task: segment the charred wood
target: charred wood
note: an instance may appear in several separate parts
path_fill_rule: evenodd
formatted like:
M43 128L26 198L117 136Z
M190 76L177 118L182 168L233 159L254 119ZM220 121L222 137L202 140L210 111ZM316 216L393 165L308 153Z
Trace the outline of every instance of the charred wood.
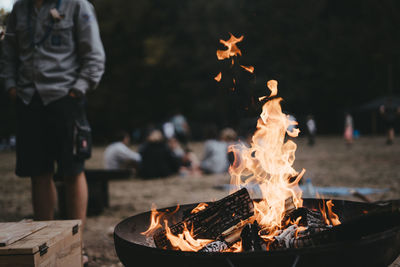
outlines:
M369 212L358 217L343 222L339 225L335 226L327 225L322 226L313 219L311 223L308 223L307 229L298 232L296 237L288 242L290 248L298 248L322 245L337 242L345 242L358 240L365 236L378 232L383 228L393 227L400 224L400 211L398 203L385 203L374 209L370 210Z
M243 251L266 251L266 245L264 241L260 236L259 233L261 229L256 220L253 224L247 224L243 229L240 236L242 240L242 245Z
M320 227L325 226L325 223L322 215L320 211L314 210L309 209L304 207L300 207L300 208L294 210L286 215L285 218L286 220L289 219L292 221L296 221L299 217L301 217L300 221L298 223L299 226L304 226L309 227L307 226L314 227Z
M254 205L246 188L244 188L218 201L212 203L206 208L196 213L190 215L180 222L171 226L170 229L172 234L176 235L182 233L185 227L191 231L194 238L213 239L215 240L219 238L223 232L254 215ZM155 243L158 248L165 248L163 249L171 248L171 245L166 235L166 230L159 230L153 237Z

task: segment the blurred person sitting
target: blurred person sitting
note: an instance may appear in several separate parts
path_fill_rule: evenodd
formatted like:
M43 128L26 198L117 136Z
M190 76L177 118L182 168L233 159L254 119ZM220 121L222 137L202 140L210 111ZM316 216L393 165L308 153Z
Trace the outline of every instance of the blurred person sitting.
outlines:
M306 124L307 126L307 130L308 144L309 146L313 146L315 144L315 140L316 132L317 130L315 121L312 115L308 115L307 118Z
M174 125L171 121L167 120L162 124L162 128L164 136L168 139L166 140L168 140L175 137L175 130Z
M185 116L178 111L176 111L174 116L172 116L171 121L174 127L174 132L177 139L185 146L186 146L189 140L190 132L190 128Z
M181 159L181 164L179 170L179 174L182 176L200 176L203 174L202 173L200 165L200 161L196 154L191 150L190 149L186 149L184 154L182 158Z
M204 173L210 174L217 173L223 173L227 171L229 167L228 148L229 145L236 141L237 137L236 132L230 128L226 128L221 131L218 141L217 139L210 139L205 142L204 147L204 155L200 165L201 169Z
M183 149L179 142L176 138L173 137L166 140L168 140L167 142L169 147L172 151L177 159L179 159L179 174L182 176L197 175L201 175L200 164L200 162L197 156L191 149L187 148Z
M142 157L142 162L139 169L139 176L144 178L148 178L165 177L177 173L180 165L180 161L179 157L175 155L174 151L169 147L162 134L162 131L156 129L151 131L148 135L144 144L143 143L139 149L139 152Z
M172 138L167 138L167 142L168 146L172 151L175 157L180 158L181 158L185 155L185 151L182 147L179 142L175 137L170 137Z
M128 169L137 168L140 163L141 163L142 159L140 154L132 150L128 147L130 143L130 137L128 133L124 131L119 131L115 136L115 141L108 146L105 150L104 155L104 165L105 169Z

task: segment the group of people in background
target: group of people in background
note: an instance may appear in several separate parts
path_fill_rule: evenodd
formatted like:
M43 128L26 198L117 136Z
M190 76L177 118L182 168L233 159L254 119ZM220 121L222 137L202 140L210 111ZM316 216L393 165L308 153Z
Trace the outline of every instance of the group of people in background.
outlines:
M130 149L130 135L128 132L120 131L116 134L114 140L106 149L104 153L104 167L107 169L130 169L134 171L138 177L146 178L161 177L178 174L182 176L222 173L227 172L230 164L233 160L232 156L228 152L228 147L238 141L238 134L231 128L225 128L219 131L216 127L209 127L203 147L202 157L200 158L189 148L190 128L185 116L178 112L173 116L158 127L151 126L145 133L144 137L138 146L137 151ZM392 144L394 139L394 122L400 113L400 109L393 110L389 105L381 105L380 112L386 122L387 138L387 144ZM356 137L353 118L349 112L345 112L344 119L343 135L346 146L351 147ZM312 146L316 143L317 125L314 116L310 114L307 117L305 123L305 133L307 137L308 145ZM291 115L289 120L296 120L295 116ZM244 137L244 142L249 141Z
M144 140L139 144L136 151L130 148L130 136L128 132L120 131L116 134L112 143L106 147L104 154L104 167L107 169L130 169L135 172L137 177L148 178L165 177L171 175L178 174L182 176L192 175L197 176L204 174L222 173L227 172L229 167L228 146L237 141L237 134L233 129L229 128L222 129L218 134L210 135L208 140L205 141L203 156L201 159L190 149L188 142L190 135L190 128L184 116L179 114L162 124L161 127L149 129L145 134Z

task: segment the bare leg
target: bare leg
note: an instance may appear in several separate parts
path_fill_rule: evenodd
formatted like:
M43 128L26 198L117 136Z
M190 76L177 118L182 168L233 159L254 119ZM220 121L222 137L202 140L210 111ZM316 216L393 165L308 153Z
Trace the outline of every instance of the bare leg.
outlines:
M88 199L88 189L85 174L86 173L82 172L74 177L69 177L65 179L66 198L67 214L68 218L73 219L80 219L82 222L82 229L84 225L86 220L86 215Z
M38 176L31 177L32 187L32 199L34 215L34 220L53 220L54 216L54 212L57 202L57 193L53 179L53 175L52 173L46 174Z

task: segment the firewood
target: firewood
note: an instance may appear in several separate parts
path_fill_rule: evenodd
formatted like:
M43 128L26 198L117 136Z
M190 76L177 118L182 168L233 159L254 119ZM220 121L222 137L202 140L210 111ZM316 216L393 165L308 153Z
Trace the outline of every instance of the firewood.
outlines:
M304 207L301 207L296 209L291 211L291 212L286 214L285 219L290 219L291 221L295 221L300 217L301 217L300 221L298 223L299 226L306 226L321 227L325 225L325 223L322 215L320 211L314 210L309 209Z
M267 250L264 242L261 238L258 233L262 229L255 220L252 224L248 221L251 219L242 221L236 225L224 231L218 239L222 240L230 246L231 246L238 241L244 237L251 247L250 243L254 243L255 249L260 250ZM293 212L296 208L292 197L290 197L285 200L285 214ZM249 230L245 230L246 227L251 229L251 234L245 233L243 237L241 232Z
M211 239L217 240L224 231L253 216L254 212L254 205L246 188L237 191L218 201L212 203L206 208L185 218L185 219L170 227L171 233L175 235L182 233L186 225L187 229L190 229L194 238ZM153 237L155 244L158 248L170 249L171 245L166 235L166 230L160 230L155 233Z
M396 226L400 224L400 217L399 202L389 202L387 203L381 203L367 213L346 221L344 221L339 225L332 227L333 226L317 227L313 226L308 229L309 233L300 233L293 242L292 247L296 248L313 246L322 245L335 242L341 242L361 239L362 237L379 232L382 229L387 229Z
M282 248L280 247L287 248L292 247L292 243L295 236L296 231L298 228L299 227L295 224L288 227L281 231L281 232L279 235L275 236L275 239L273 247L277 248L278 247Z
M296 208L296 207L294 203L293 197L290 197L285 200L285 213L288 214L295 210Z
M260 237L259 232L261 229L256 220L253 224L246 224L241 233L242 245L243 251L266 251L266 245L263 239Z

